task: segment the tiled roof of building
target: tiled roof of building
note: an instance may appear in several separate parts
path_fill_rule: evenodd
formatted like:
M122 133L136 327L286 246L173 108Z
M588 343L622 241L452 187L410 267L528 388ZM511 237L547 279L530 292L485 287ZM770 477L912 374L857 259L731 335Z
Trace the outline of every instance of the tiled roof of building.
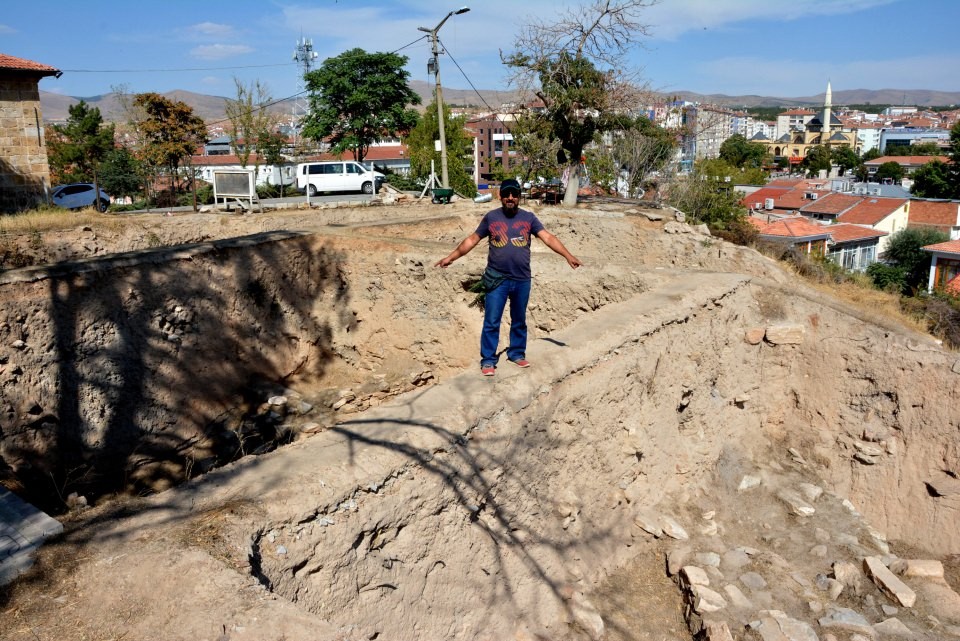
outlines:
M36 62L0 53L0 71L6 71L29 72L41 76L60 75L61 71L53 67Z
M909 210L909 224L951 226L957 226L960 215L960 201L911 200Z
M872 226L877 224L907 203L908 199L884 198L866 198L839 216L836 221L840 222Z
M960 254L960 240L954 240L946 242L925 246L922 249L935 252Z
M948 163L949 159L947 156L883 156L867 162L863 163L868 166L878 166L888 162L895 162L902 165L921 166L935 160Z
M859 225L839 223L826 227L835 243L839 243L850 242L875 238L880 238L889 234L883 231L873 229Z
M801 216L777 220L767 223L758 229L762 236L798 239L807 239L830 238L830 230L825 226L813 223Z
M816 200L812 200L800 210L806 214L820 214L837 215L841 214L863 200L862 197L833 192L819 196Z

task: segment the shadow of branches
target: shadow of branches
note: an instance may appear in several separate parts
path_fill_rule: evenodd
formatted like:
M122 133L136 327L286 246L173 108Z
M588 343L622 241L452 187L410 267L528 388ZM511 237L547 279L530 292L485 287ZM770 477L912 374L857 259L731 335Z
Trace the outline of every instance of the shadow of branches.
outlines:
M141 253L135 264L119 267L109 258L86 263L81 271L64 264L48 268L45 278L15 285L19 295L4 297L5 327L21 348L6 357L0 454L27 499L53 514L63 510L71 492L90 498L113 492L148 493L166 488L239 457L252 450L264 451L286 438L276 417L265 418L259 409L265 393L282 389L290 373L321 375L331 352L331 323L349 323L349 287L337 267L344 257L326 250L309 236L273 233L215 242L184 260L175 249Z

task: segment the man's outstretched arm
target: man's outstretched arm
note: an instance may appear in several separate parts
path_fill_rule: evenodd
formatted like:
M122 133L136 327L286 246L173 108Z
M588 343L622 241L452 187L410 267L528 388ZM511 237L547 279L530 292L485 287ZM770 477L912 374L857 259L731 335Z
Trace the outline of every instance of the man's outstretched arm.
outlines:
M542 230L536 235L540 240L552 250L565 258L571 268L575 269L582 266L582 262L568 251L560 240L555 236L546 230Z
M434 265L437 267L447 267L454 261L470 252L481 240L480 236L475 232L459 243L456 249L452 251L449 255L439 261Z

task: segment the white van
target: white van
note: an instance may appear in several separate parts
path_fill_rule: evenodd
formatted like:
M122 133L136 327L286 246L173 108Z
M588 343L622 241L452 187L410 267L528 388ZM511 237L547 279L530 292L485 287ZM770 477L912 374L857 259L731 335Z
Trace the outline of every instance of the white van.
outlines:
M324 161L298 164L296 172L297 188L302 191L308 191L312 197L324 192L355 191L367 194L378 192L385 176L379 172L368 170L359 163L352 161Z

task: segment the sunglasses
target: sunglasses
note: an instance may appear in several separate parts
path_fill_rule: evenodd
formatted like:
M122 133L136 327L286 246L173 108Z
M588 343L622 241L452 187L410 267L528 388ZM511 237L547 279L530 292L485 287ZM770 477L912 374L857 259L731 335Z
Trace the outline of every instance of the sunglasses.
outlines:
M501 190L500 193L501 197L508 197L519 198L522 191L514 187L508 187Z

